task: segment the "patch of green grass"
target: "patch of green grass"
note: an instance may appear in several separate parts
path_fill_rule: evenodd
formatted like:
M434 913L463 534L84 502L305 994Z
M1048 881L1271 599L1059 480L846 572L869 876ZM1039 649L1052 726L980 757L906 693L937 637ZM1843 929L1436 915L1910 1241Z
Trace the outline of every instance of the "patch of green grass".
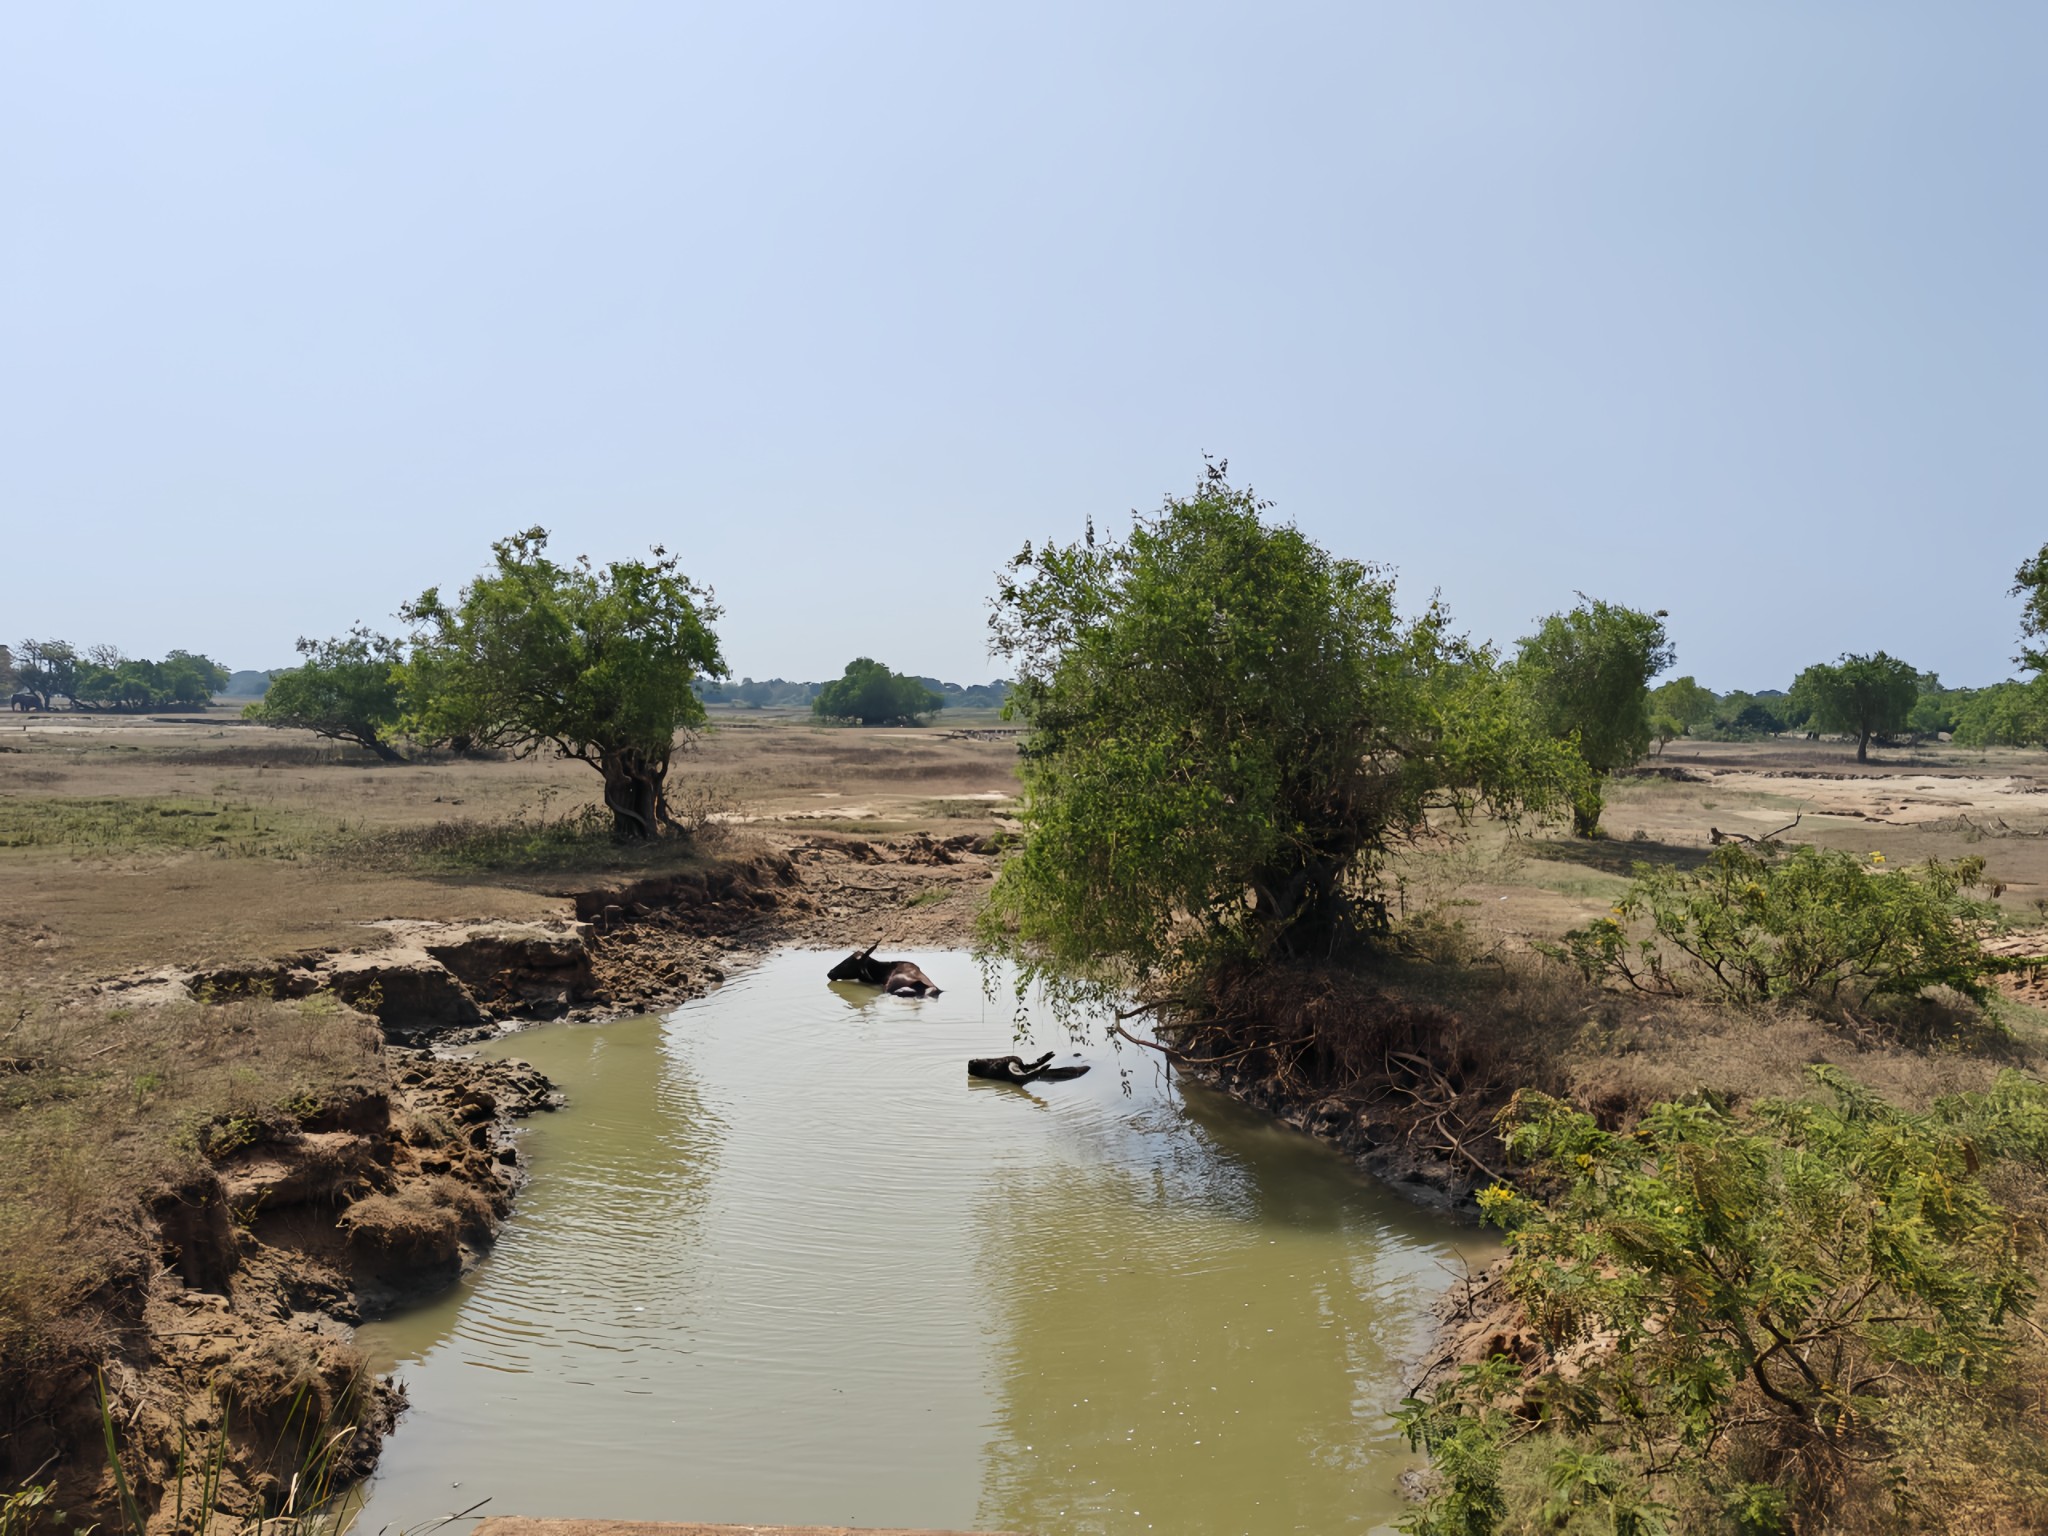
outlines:
M947 887L933 886L925 889L905 903L906 907L914 909L936 904L945 900L950 893Z
M0 796L0 849L43 849L83 855L107 855L138 852L201 851L224 857L296 859L316 851L326 838L325 830L302 816L222 798L114 797L36 797Z
M942 798L920 802L915 809L918 815L931 819L985 819L1006 813L1014 806L1010 799L990 800L981 798L959 799Z
M1530 883L1572 898L1597 900L1611 902L1619 899L1629 888L1629 882L1620 878L1595 874L1581 875L1542 872L1532 874Z
M345 866L438 874L563 874L670 869L691 862L720 831L716 823L707 823L691 835L625 844L614 839L611 816L594 802L552 820L522 811L498 820L457 819L363 835L329 849L329 860Z

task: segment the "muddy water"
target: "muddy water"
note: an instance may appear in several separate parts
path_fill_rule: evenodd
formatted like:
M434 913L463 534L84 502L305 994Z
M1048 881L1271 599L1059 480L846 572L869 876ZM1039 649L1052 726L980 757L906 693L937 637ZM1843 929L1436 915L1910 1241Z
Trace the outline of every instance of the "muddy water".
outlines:
M1170 1075L1153 1052L1086 1045L1090 1076L1023 1088L965 1079L965 1057L1011 1050L1011 1005L984 1001L966 956L918 956L947 994L914 1002L824 983L820 956L791 952L665 1018L545 1028L503 1043L563 1084L571 1105L527 1133L533 1176L494 1253L458 1293L362 1332L365 1345L408 1383L411 1399L355 1530L404 1529L488 1497L485 1513L767 1523L932 1526L1054 1533L1334 1533L1382 1531L1405 1508L1392 1485L1408 1461L1385 1416L1462 1233L1374 1189L1328 1149ZM1043 1048L1076 1046L1041 1020Z

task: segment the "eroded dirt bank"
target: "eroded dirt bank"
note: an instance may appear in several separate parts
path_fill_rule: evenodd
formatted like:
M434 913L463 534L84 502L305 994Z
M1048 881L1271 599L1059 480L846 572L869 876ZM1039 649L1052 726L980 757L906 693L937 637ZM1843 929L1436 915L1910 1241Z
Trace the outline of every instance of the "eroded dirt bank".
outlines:
M376 1030L355 1076L317 1098L203 1126L193 1170L134 1209L126 1262L54 1356L9 1385L0 1419L0 1472L9 1486L56 1477L58 1506L79 1521L124 1526L122 1489L104 1451L103 1392L129 1494L153 1529L197 1525L202 1503L240 1520L276 1514L329 1448L327 1474L337 1486L367 1474L404 1401L398 1388L368 1377L351 1337L355 1323L454 1282L488 1247L511 1207L523 1173L515 1123L560 1103L552 1084L522 1061L477 1061L450 1050L525 1021L605 1017L665 1007L716 986L735 963L775 945L957 944L994 863L980 839L912 836L881 844L834 837L791 838L670 875L563 891L561 917L535 922L438 923L392 920L372 925L362 947L265 957L207 970L156 969L108 979L97 988L102 1005L130 1010L217 1003L223 1024L250 1000L331 1008L332 1029Z

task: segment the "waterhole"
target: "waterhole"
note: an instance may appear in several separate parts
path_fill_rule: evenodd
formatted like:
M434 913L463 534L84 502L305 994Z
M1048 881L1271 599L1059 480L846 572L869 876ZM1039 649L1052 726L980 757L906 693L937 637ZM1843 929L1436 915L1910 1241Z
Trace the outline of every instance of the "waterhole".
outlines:
M524 1133L532 1177L491 1255L456 1292L361 1331L378 1367L397 1371L411 1395L355 1531L402 1530L488 1499L481 1513L722 1522L944 1527L1045 1533L1363 1533L1384 1530L1405 1509L1394 1480L1410 1459L1386 1417L1424 1333L1425 1310L1476 1238L1371 1185L1330 1149L1174 1075L1154 1052L1072 1039L1036 1013L1027 1050L1014 1043L1013 1000L984 998L969 956L917 954L945 995L910 1001L823 980L830 957L787 951L666 1017L544 1027L488 1048L530 1060L567 1090L569 1105ZM966 1057L1056 1048L1094 1064L1085 1078L1022 1088L966 1078Z

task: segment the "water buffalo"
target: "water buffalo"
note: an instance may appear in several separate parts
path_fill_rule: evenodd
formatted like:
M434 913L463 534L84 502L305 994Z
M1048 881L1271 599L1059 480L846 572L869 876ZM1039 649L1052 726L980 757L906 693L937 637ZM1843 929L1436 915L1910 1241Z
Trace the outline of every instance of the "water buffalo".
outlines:
M1090 1070L1086 1062L1060 1066L1053 1065L1054 1053L1048 1052L1035 1060L1027 1062L1014 1055L997 1058L971 1058L967 1064L968 1076L1020 1084L1041 1080L1067 1080L1084 1075Z
M852 982L881 987L893 996L937 996L941 991L916 964L906 961L892 961L873 958L880 941L865 951L852 954L828 971L828 980Z

